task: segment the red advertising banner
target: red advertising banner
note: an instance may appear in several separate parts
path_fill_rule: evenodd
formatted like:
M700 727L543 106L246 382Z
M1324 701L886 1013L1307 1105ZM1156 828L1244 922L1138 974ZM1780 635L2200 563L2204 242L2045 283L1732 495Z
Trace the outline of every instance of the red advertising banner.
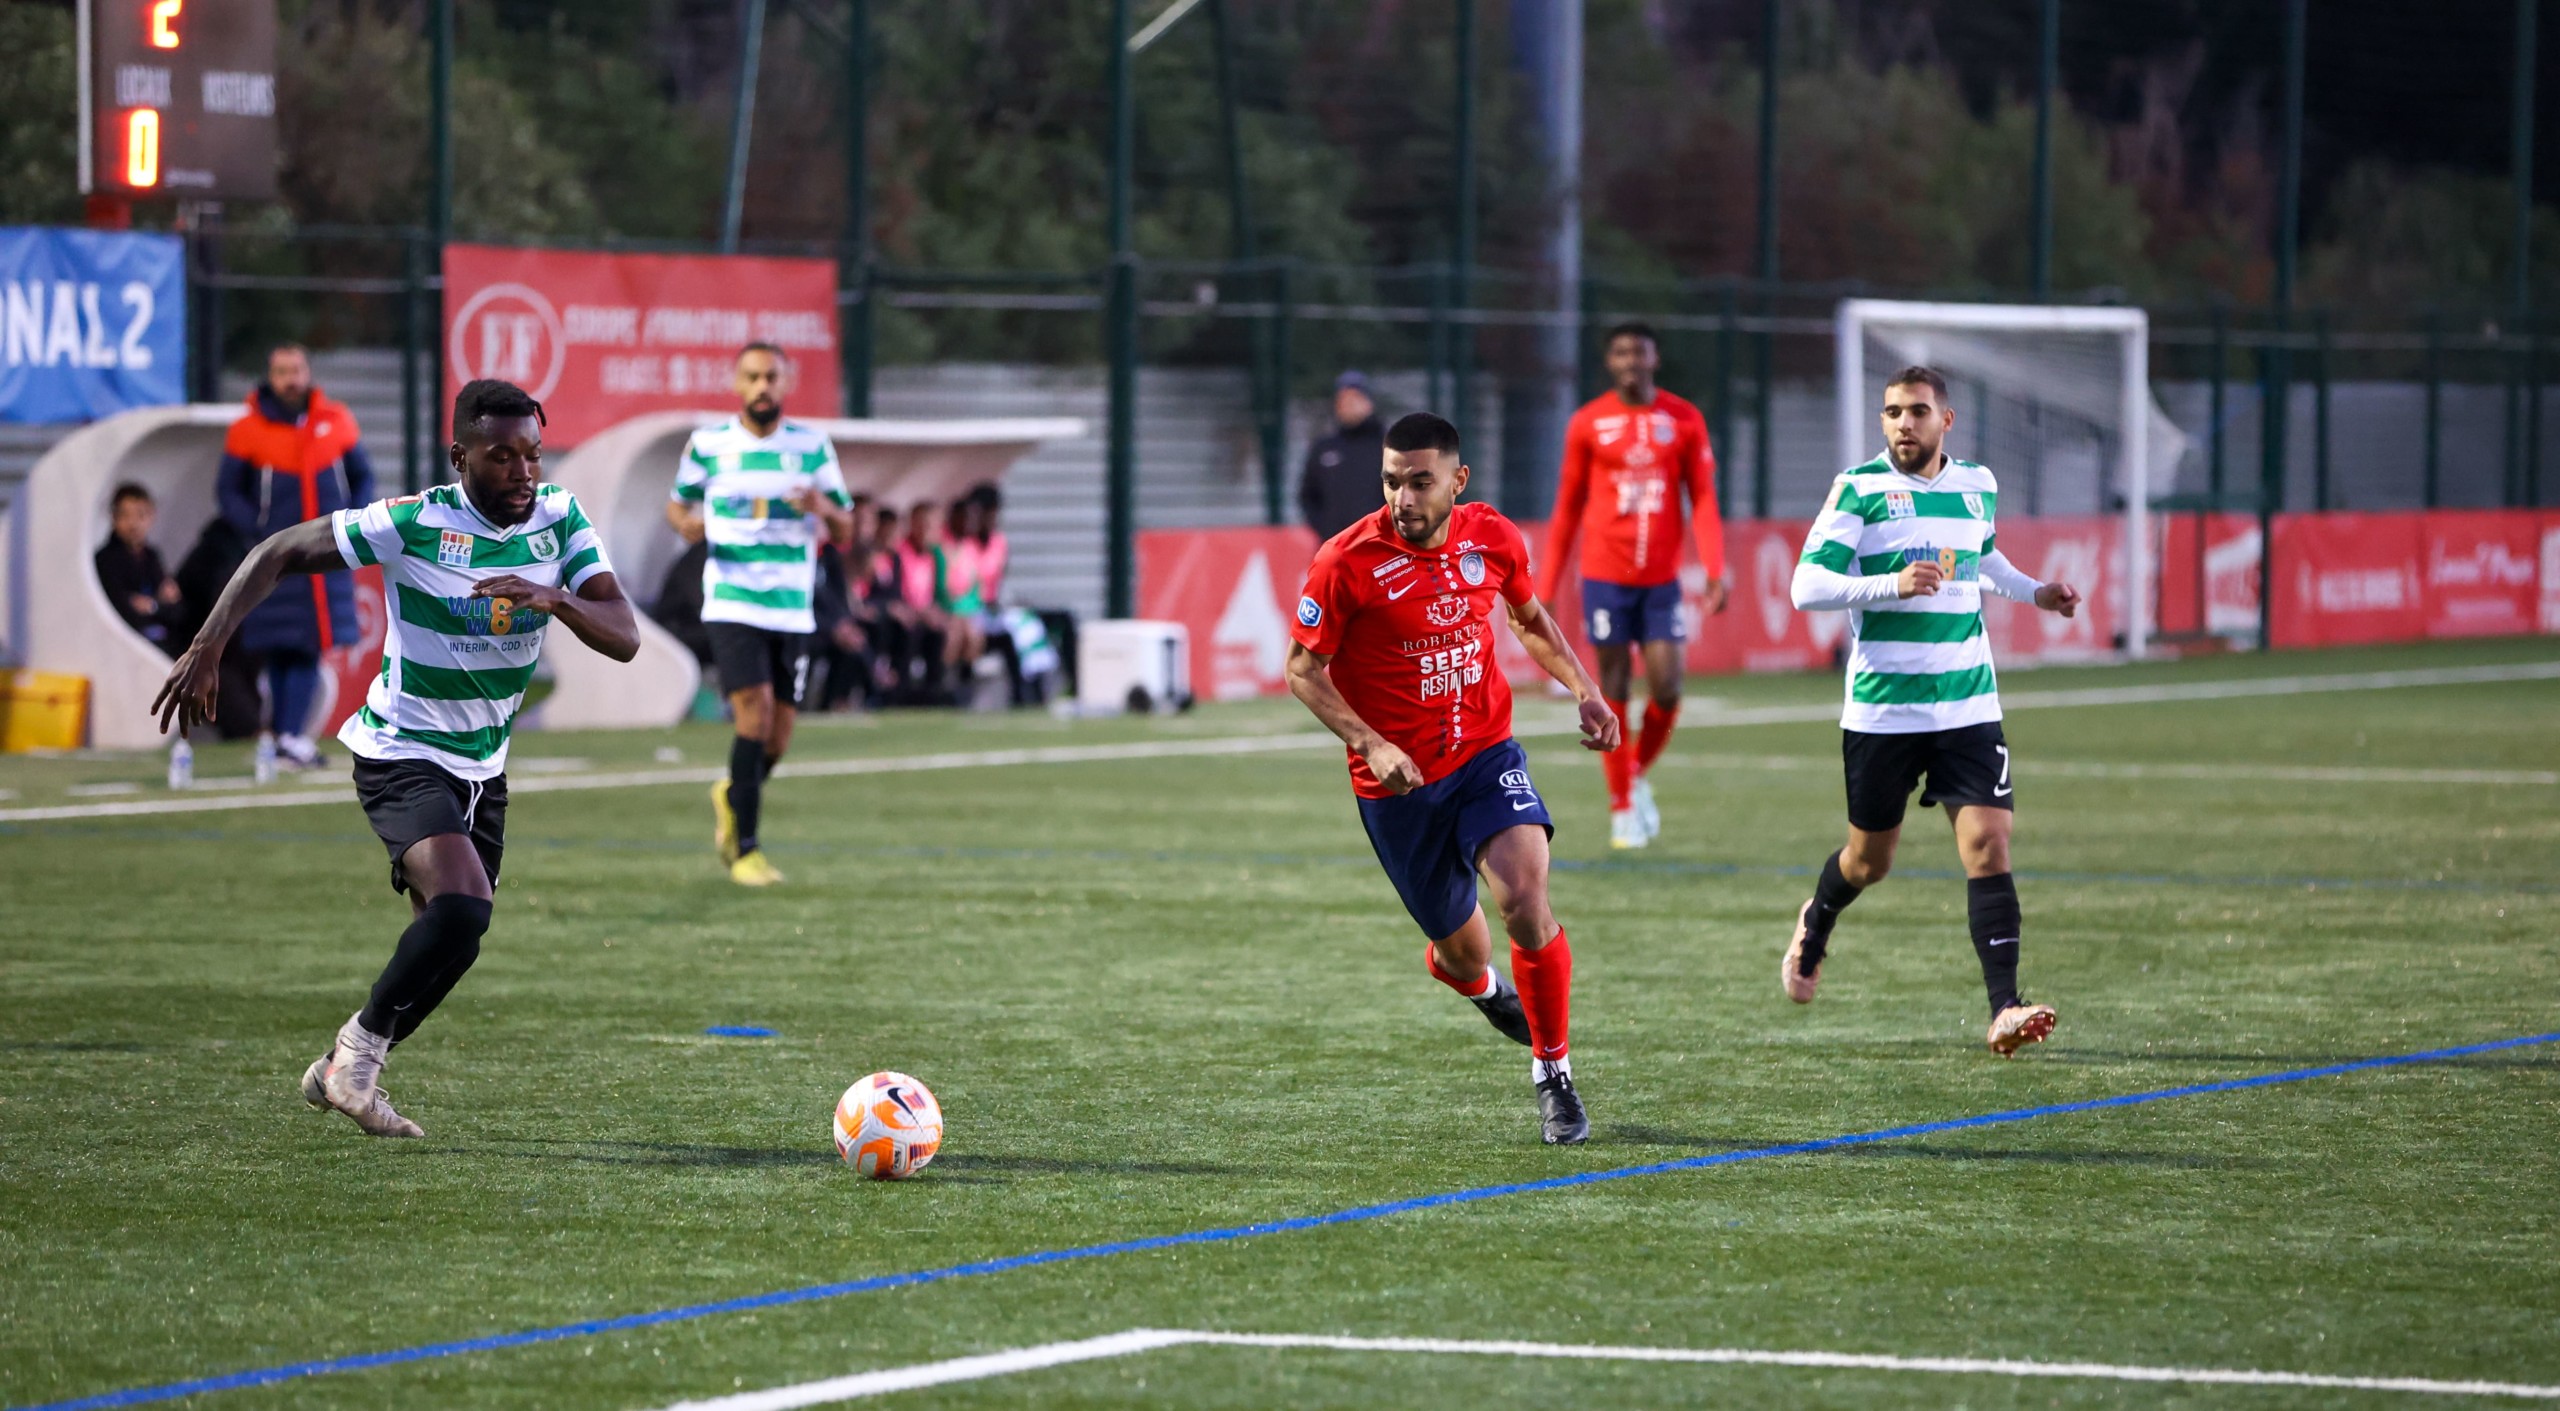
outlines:
M2560 511L2547 512L2541 519L2539 547L2539 631L2544 634L2560 635Z
M2273 528L2272 617L2274 647L2286 648L2420 640L2426 635L2423 516L2415 513L2328 512L2277 516Z
M2538 578L2548 593L2548 578L2539 572L2544 528L2530 515L2489 510L2428 512L2422 515L2425 634L2435 638L2528 634L2539 630Z
M2257 631L2261 556L2260 534L2254 517L2227 513L2174 513L2155 519L2154 635L2191 635L2249 636Z
M333 645L323 656L324 679L330 688L326 711L318 727L319 738L333 737L341 725L364 703L370 683L380 672L388 617L380 567L364 567L352 574L358 639Z
M1300 526L1148 531L1137 535L1138 605L1141 618L1184 623L1189 632L1193 695L1199 700L1235 700L1286 692L1284 674L1295 604L1317 545L1312 532Z
M734 354L748 341L769 341L786 350L796 367L790 404L804 414L833 416L840 405L835 267L830 261L736 256L615 254L453 244L444 251L445 404L470 380L489 376L515 382L545 404L548 445L566 447L634 414L658 410L730 409Z

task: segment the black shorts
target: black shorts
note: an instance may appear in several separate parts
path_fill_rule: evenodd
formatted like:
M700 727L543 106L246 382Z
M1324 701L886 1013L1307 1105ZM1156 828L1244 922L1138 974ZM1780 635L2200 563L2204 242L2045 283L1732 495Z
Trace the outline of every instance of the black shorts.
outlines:
M1912 788L1926 778L1920 802L1923 809L1944 804L2014 809L2009 752L2000 723L1995 721L1941 731L1894 734L1842 731L1849 823L1864 832L1881 832L1901 827Z
M406 892L409 884L402 858L412 845L427 838L447 834L462 834L470 837L493 890L497 884L503 852L503 837L508 795L504 775L479 783L461 779L433 763L411 760L376 761L357 756L353 762L353 781L369 822L390 853L391 885L395 891Z
M725 621L705 622L714 668L724 695L766 684L772 685L776 704L798 708L806 682L810 653L810 637L806 634L778 632Z

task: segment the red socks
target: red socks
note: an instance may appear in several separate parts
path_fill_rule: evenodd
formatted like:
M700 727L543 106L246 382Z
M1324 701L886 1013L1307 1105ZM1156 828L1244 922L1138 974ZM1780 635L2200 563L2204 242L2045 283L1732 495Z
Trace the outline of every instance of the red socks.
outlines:
M1651 701L1647 706L1640 734L1635 747L1634 771L1639 775L1649 770L1665 748L1677 721L1680 707L1675 703L1667 707L1658 701Z
M1434 944L1426 941L1425 952L1426 967L1433 978L1470 1000L1481 999L1492 994L1496 986L1494 973L1489 964L1482 976L1471 985L1455 979L1442 968L1438 961Z
M1531 1033L1533 1058L1551 1061L1561 1059L1567 1054L1572 966L1572 955L1566 934L1561 928L1542 949L1532 951L1512 942L1513 980L1519 991Z
M1602 763L1611 811L1619 811L1631 808L1631 792L1637 771L1634 726L1630 723L1627 702L1612 700L1607 703L1621 725L1621 742L1618 748L1602 755Z

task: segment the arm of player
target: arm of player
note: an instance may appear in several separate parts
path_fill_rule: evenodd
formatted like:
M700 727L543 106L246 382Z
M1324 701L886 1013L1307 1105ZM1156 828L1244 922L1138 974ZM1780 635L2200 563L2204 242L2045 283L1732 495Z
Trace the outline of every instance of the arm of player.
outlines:
M1589 447L1577 426L1568 427L1567 440L1560 469L1556 504L1546 532L1544 557L1537 567L1535 593L1541 601L1554 601L1565 570L1576 549L1588 493Z
M2042 583L2018 569L1996 548L1983 553L1977 564L1985 586L1998 595L2015 601L2030 602L2041 609L2060 613L2067 618L2075 616L2082 597L2074 587L2063 582Z
M1576 697L1583 746L1603 754L1619 747L1621 724L1566 639L1560 626L1536 597L1516 604L1508 604L1512 629L1535 663L1552 678L1569 689Z
M1695 540L1707 581L1703 592L1708 614L1720 614L1727 605L1729 594L1723 525L1716 490L1716 462L1703 426L1697 432L1696 446L1686 471Z
M703 511L699 504L670 498L664 510L666 522L688 544L702 542L705 533Z
M585 645L619 662L630 662L640 647L635 614L612 571L593 573L573 593L560 588L542 585L509 573L475 582L471 596L482 598L506 598L518 606L541 611L559 620Z
M854 521L850 507L837 504L833 497L818 487L809 487L802 491L794 503L801 511L818 519L828 540L840 549L849 547L853 539Z
M1406 753L1365 724L1331 681L1327 669L1332 658L1293 641L1285 669L1290 692L1354 752L1361 755L1378 781L1395 794L1405 794L1424 783L1419 769Z
M222 653L239 625L285 574L311 574L345 568L346 563L337 545L334 517L323 516L297 524L264 540L245 558L224 589L191 643L175 662L148 712L158 717L164 734L174 725L183 733L212 718Z
M1809 561L1800 561L1791 582L1791 597L1798 610L1811 611L1855 609L1879 602L1937 594L1944 576L1934 559L1907 564L1899 573L1852 576Z

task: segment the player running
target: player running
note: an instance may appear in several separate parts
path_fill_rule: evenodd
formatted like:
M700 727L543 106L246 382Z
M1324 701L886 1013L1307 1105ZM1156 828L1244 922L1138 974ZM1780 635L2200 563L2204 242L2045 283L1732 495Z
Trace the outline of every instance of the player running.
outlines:
M1619 724L1557 625L1530 591L1527 545L1516 527L1488 505L1456 503L1469 478L1455 428L1441 417L1416 412L1387 431L1383 461L1384 508L1344 530L1318 549L1299 603L1287 671L1291 690L1348 748L1350 774L1365 830L1408 912L1429 938L1424 957L1430 974L1471 1001L1506 1036L1529 1045L1545 1143L1572 1144L1586 1140L1590 1124L1573 1084L1567 1043L1572 963L1569 941L1548 907L1550 817L1527 772L1525 751L1511 736L1511 692L1496 662L1493 620L1498 599L1529 656L1577 697L1585 746L1606 751L1619 745ZM1515 989L1491 964L1490 932L1476 895L1481 870L1509 933Z
M2040 583L2014 567L1995 547L1996 482L1987 468L1944 455L1942 441L1955 420L1941 375L1916 365L1895 373L1885 388L1882 421L1888 452L1840 475L1806 542L1791 588L1798 609L1851 612L1844 734L1849 828L1847 844L1825 860L1814 896L1804 906L1782 962L1782 984L1790 1000L1811 1002L1838 914L1889 872L1909 794L1925 775L1921 806L1946 806L1968 881L1970 932L1987 988L1992 1017L1987 1045L2004 1058L2053 1032L2055 1009L2023 1000L2016 987L2022 917L2008 857L2014 796L1994 672L1980 613L1982 589L2071 617L2082 599L2068 583Z
M636 624L596 533L569 491L540 481L542 411L536 400L509 383L484 379L466 384L455 401L450 459L460 483L303 522L264 541L236 572L152 704L163 728L190 730L212 718L223 649L240 622L283 576L380 565L388 604L381 670L337 738L351 751L358 799L389 853L391 885L410 896L414 916L364 1004L301 1079L305 1101L345 1113L371 1135L417 1137L422 1129L393 1108L378 1079L392 1046L411 1036L475 962L490 920L503 849L507 791L504 772L512 724L554 618L590 647L626 663L639 649Z
M1685 638L1679 580L1684 532L1683 491L1706 578L1705 610L1719 614L1728 600L1723 535L1714 486L1715 464L1704 419L1693 404L1654 385L1660 354L1650 326L1630 321L1608 331L1603 354L1614 388L1581 407L1568 424L1558 494L1536 592L1550 604L1578 542L1583 565L1582 604L1604 694L1626 740L1602 758L1611 811L1611 846L1641 849L1658 834L1661 821L1647 773L1671 737L1680 707ZM1641 646L1649 699L1640 733L1627 722L1632 652Z
M820 533L842 544L852 537L851 505L831 439L811 427L784 419L782 399L789 386L789 364L779 347L758 341L740 350L733 382L743 410L729 421L695 431L688 442L666 511L667 521L689 542L708 540L702 618L721 688L727 695L735 725L728 777L711 786L715 849L734 883L760 888L784 879L760 849L761 788L790 742L807 675Z

